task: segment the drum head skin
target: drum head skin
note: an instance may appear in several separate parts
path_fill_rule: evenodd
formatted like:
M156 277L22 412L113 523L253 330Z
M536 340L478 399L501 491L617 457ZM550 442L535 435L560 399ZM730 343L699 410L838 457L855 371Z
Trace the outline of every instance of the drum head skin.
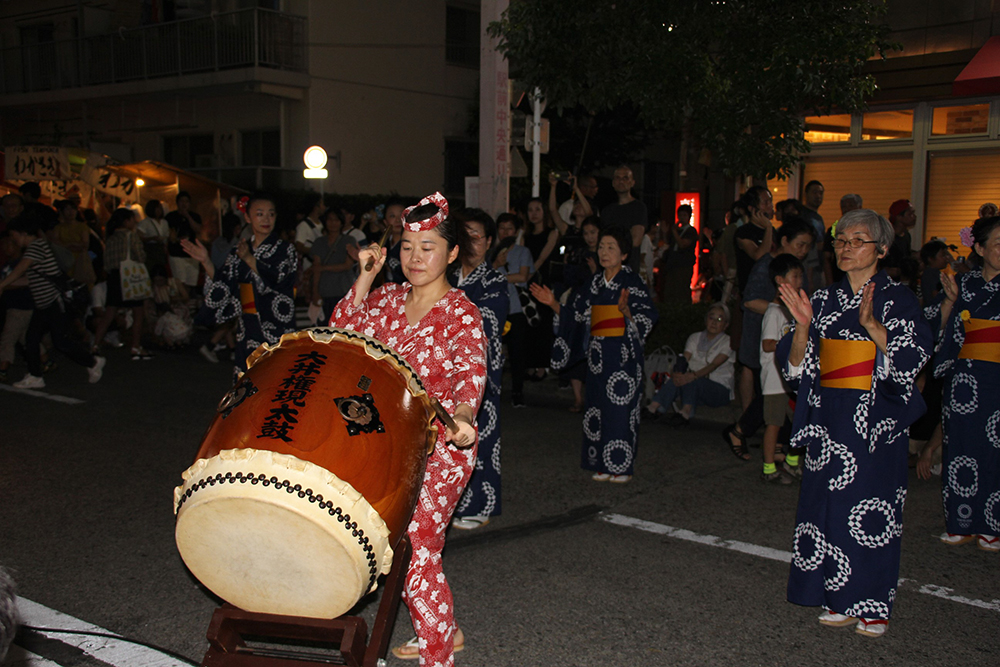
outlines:
M386 525L362 496L340 479L312 464L269 451L226 450L225 455L199 461L185 473L185 483L175 491L177 513L176 542L183 560L194 575L219 597L247 611L332 619L347 612L368 591L374 588L377 575L389 571L392 555Z

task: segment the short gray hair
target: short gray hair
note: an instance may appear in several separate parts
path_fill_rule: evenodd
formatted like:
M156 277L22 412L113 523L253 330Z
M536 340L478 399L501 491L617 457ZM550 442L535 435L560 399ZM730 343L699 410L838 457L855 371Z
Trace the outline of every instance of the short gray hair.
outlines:
M860 226L864 227L881 252L888 252L894 240L895 235L892 225L881 215L870 209L858 209L845 213L837 223L836 234L846 233L849 229Z
M848 210L854 210L862 208L863 204L862 196L855 194L846 194L841 197L840 204L842 212L847 205Z
M730 311L727 305L722 302L716 302L711 305L706 313L706 319L711 311L720 311L724 318L726 324L728 325L731 321Z

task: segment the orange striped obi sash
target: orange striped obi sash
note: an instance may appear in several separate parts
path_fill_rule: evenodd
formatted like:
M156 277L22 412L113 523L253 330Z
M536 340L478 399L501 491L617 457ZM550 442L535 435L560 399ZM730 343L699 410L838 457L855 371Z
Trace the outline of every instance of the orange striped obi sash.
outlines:
M612 337L619 337L624 335L625 327L625 320L624 316L616 305L595 305L591 306L591 336Z
M253 286L251 283L240 283L240 298L242 306L242 310L244 314L254 315L258 312L256 307Z
M965 334L964 343L959 353L959 358L985 361L989 362L1000 363L1000 321L980 319L968 316L968 311L962 311L961 316L964 324Z
M832 339L820 339L820 386L828 388L840 388L870 391L876 353L876 344L871 341L863 341Z

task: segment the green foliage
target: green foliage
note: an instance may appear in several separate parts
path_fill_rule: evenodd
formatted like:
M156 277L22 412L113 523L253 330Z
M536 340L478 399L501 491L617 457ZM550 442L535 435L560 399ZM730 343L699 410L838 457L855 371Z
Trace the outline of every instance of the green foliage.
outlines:
M581 106L594 113L631 105L648 126L682 131L693 143L711 149L715 161L729 174L786 175L809 147L803 136L802 112L859 111L876 88L872 76L861 73L865 62L893 47L884 40L889 28L880 22L885 13L885 0L593 0L524 0L512 3L502 19L489 27L492 35L500 39L499 49L512 61L513 77L543 90L551 107L566 108Z
M648 355L663 345L668 345L679 355L683 353L687 339L692 334L705 329L705 317L710 306L708 303L697 303L693 304L672 302L656 304L659 314L659 320L647 339L645 346L645 351Z

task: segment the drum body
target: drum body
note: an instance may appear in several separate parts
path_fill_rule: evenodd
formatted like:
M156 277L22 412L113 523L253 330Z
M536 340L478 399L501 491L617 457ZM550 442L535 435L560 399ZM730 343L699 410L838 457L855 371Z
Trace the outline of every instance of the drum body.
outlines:
M222 400L193 465L183 475L183 484L175 489L176 541L185 564L202 583L227 602L249 611L332 619L347 612L391 566L392 550L407 527L422 484L427 456L437 437L430 400L413 370L387 346L353 331L319 327L283 336L278 344L259 347L247 360L248 370Z

